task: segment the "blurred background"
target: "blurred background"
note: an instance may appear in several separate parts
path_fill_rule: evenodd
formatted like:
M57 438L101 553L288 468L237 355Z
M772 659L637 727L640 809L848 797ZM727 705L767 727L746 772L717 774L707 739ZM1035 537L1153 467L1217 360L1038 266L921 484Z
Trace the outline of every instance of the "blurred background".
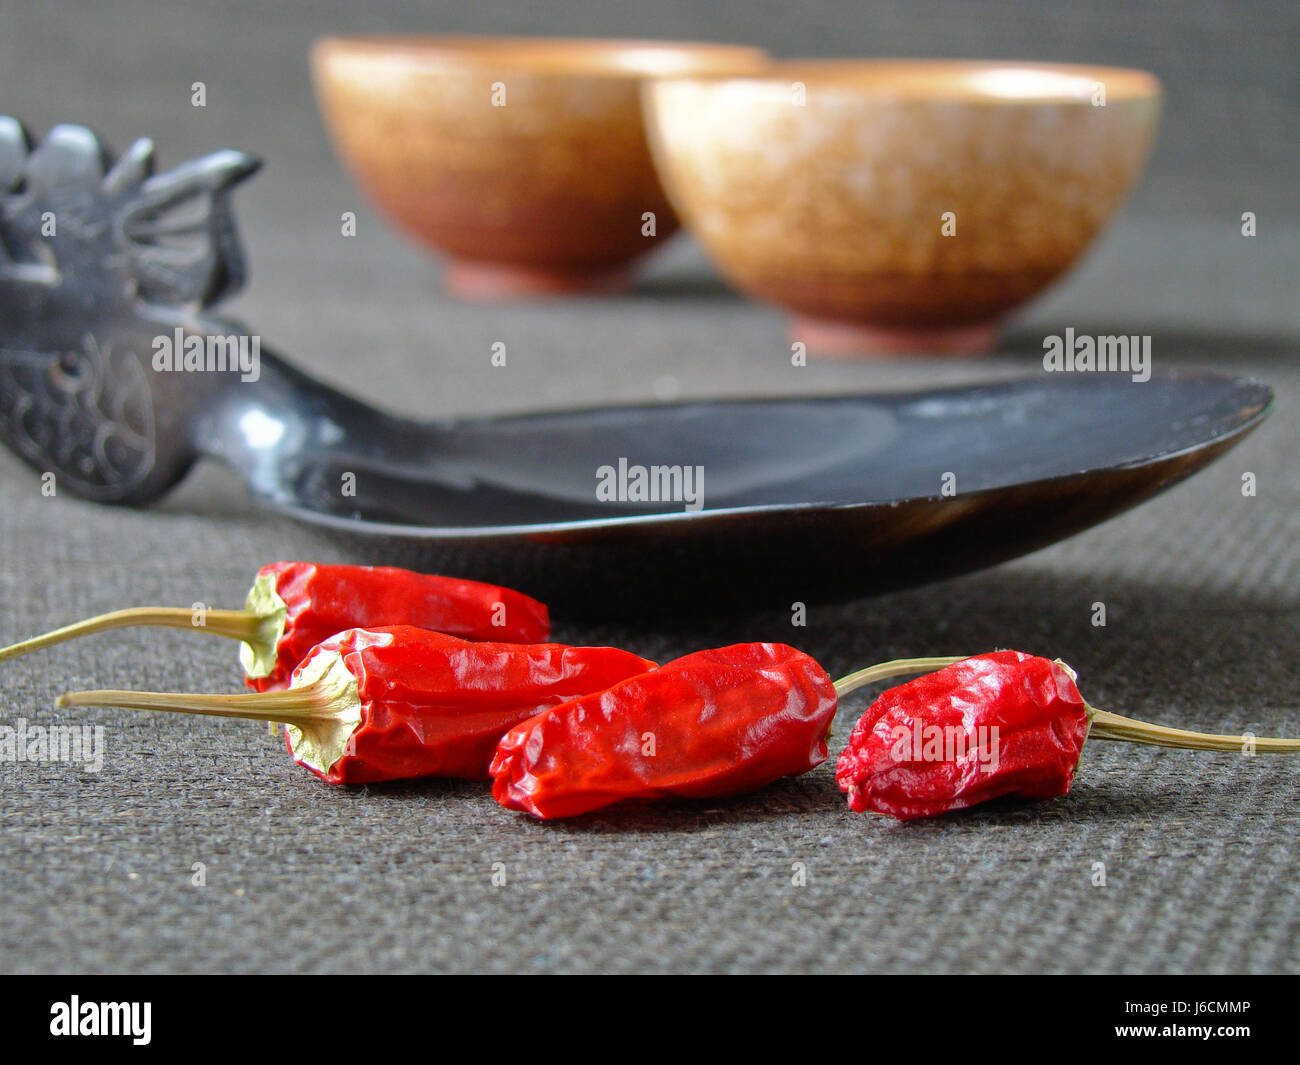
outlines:
M262 155L267 169L235 195L253 272L251 286L231 307L276 346L337 380L345 352L430 352L438 364L438 387L411 394L405 358L370 360L365 381L350 384L373 399L425 413L713 391L721 384L704 372L702 352L748 361L754 389L787 387L785 336L779 314L746 304L724 288L687 238L678 238L649 262L642 284L629 296L584 305L577 322L538 304L485 309L447 302L437 289L437 265L370 212L339 167L326 140L308 81L308 47L317 35L338 32L472 32L732 40L764 46L777 55L928 56L1052 60L1137 66L1155 72L1166 85L1164 116L1148 173L1125 214L1074 273L1015 320L1031 339L1066 323L1103 332L1174 329L1195 345L1200 330L1246 334L1262 343L1296 326L1295 279L1300 273L1296 187L1300 146L1296 117L1300 5L1217 1L1046 3L1017 0L813 0L795 5L773 0L662 0L656 4L432 0L294 0L273 5L235 0L107 0L93 5L0 0L0 111L22 118L38 135L59 120L91 124L119 151L135 136L153 136L163 166L224 146ZM485 387L481 355L490 333L549 368L519 388ZM344 209L360 212L358 237L340 242L337 219ZM822 370L821 387L858 382L862 375L844 368ZM1240 215L1257 212L1259 237L1240 238ZM598 385L585 370L610 359L626 361L621 373L606 364ZM207 107L191 107L191 84L207 84ZM629 349L625 337L644 321L647 339ZM660 295L677 300L672 316L661 315ZM1002 347L1017 348L1015 329Z
M93 124L118 144L144 131L158 138L168 159L206 150L219 143L262 154L273 164L258 203L309 217L322 199L348 197L319 125L307 77L307 48L316 35L337 32L464 32L686 38L756 44L782 57L813 55L995 58L1111 64L1147 68L1163 79L1167 92L1164 124L1146 183L1134 201L1135 210L1160 215L1231 213L1247 200L1260 215L1295 214L1300 141L1295 112L1300 84L1300 6L1251 0L1177 0L1142 4L1117 0L1046 3L1036 0L807 0L796 5L779 0L657 0L656 4L560 0L542 3L519 0L279 0L101 0L95 4L4 0L0 60L4 107L39 127L69 119ZM189 85L205 79L210 89L207 109L196 117L189 105ZM299 192L324 170L334 178L306 203Z

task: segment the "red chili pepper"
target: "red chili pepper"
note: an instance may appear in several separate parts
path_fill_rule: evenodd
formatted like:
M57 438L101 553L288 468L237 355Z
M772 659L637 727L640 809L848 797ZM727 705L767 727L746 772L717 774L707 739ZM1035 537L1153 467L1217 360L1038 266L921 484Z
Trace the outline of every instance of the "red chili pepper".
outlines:
M545 819L578 815L628 798L709 797L732 795L757 789L779 778L810 771L827 757L826 737L838 703L832 681L812 658L785 644L752 643L693 653L598 693L582 696L517 725L502 739L491 765L494 798L502 805Z
M407 625L365 630L355 629L332 636L307 654L287 690L245 695L198 695L107 690L71 693L58 700L61 706L107 705L284 722L289 751L297 762L331 784L361 783L431 776L485 779L497 742L508 729L542 711L654 668L654 663L613 647L573 647L555 644L474 643Z
M542 642L550 636L547 606L525 595L500 586L394 568L278 562L260 568L243 611L172 608L134 608L98 616L0 650L1 660L90 633L135 626L164 626L204 631L241 641L240 655L250 687L262 691L286 687L293 669L318 642L347 629L409 624L467 639L522 643Z
M836 684L841 695L868 681L949 661L945 668L885 691L859 720L837 763L837 781L855 812L876 811L904 820L933 816L1007 795L1039 800L1065 794L1070 789L1085 741L1090 737L1192 749L1300 752L1300 740L1205 734L1164 727L1118 716L1088 705L1078 692L1074 671L1064 664L1016 651L1002 651L963 659L902 661L864 671Z

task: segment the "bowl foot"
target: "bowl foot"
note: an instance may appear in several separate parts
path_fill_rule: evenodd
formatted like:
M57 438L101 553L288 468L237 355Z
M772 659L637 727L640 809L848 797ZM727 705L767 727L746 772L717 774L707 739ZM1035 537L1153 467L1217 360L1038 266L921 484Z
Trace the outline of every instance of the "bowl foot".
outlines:
M488 301L624 291L630 284L630 274L626 269L586 272L575 272L464 260L451 260L446 264L442 277L443 288L450 294L460 299Z
M849 359L863 357L915 354L920 355L985 355L994 348L998 335L997 323L989 322L952 327L889 327L800 316L792 319L789 328L789 340L806 344L809 354L820 357Z

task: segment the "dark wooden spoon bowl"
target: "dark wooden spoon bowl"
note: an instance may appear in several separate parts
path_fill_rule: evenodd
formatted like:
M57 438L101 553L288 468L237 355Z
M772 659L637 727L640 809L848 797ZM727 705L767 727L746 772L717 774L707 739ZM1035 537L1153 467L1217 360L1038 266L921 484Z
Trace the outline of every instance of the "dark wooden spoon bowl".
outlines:
M1260 382L1211 374L1163 373L1141 383L1113 374L1040 374L1020 381L900 394L709 401L429 422L394 417L332 389L260 347L256 367L180 366L157 360L158 347L252 350L246 328L207 312L245 277L228 193L258 165L240 153L220 152L155 175L151 144L141 140L116 159L82 126L55 127L38 147L18 122L0 119L0 439L38 471L55 477L60 490L102 503L144 505L166 493L200 457L216 458L237 473L256 500L344 540L357 561L400 564L510 583L565 610L628 617L659 609L689 612L853 597L956 574L1023 554L1108 518L1186 477L1238 442L1266 416L1273 394ZM621 465L702 470L702 492L645 503L630 493L601 498L601 469ZM58 235L46 235L40 219L58 210Z

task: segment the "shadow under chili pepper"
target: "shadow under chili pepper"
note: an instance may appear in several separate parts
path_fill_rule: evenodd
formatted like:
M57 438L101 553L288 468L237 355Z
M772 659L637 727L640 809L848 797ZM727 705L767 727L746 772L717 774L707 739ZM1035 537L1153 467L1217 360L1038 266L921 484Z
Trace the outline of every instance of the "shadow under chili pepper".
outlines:
M415 779L335 786L328 790L351 796L363 796L376 799L404 801L416 798L445 798L452 802L461 802L476 796L490 799L490 782L449 778L419 778ZM309 780L309 784L318 785L319 781Z
M725 798L657 800L632 798L582 815L545 821L494 806L495 825L512 822L525 829L585 835L643 833L682 834L744 824L757 825L803 815L820 818L844 801L826 762L818 770L797 778L783 778L756 792ZM477 794L490 799L490 786L487 782L417 780L364 786L369 794L385 798L444 797L454 802ZM361 786L349 790L362 792Z
M1131 793L1110 788L1111 797L1100 797L1083 793L1097 791L1076 784L1069 795L1049 800L1030 800L1008 795L967 808L952 810L935 816L902 821L884 815L850 813L853 818L872 821L872 827L923 835L928 833L949 834L958 829L983 830L993 826L1004 829L1024 828L1027 832L1040 833L1050 823L1077 824L1088 822L1119 822L1136 819L1147 820L1156 815L1186 811L1186 806L1171 795L1146 796L1135 802ZM1124 796L1128 801L1115 801Z
M843 800L831 776L816 771L803 777L779 780L758 791L730 797L693 800L677 799L666 801L631 799L589 813L567 818L543 821L519 814L514 815L523 823L550 832L571 832L578 835L627 834L683 834L741 825L760 825L801 816L821 818Z
M522 828L553 832L571 831L578 834L687 833L745 823L759 824L788 818L793 814L823 817L829 807L842 804L843 798L830 775L821 774L818 781L790 778L775 782L760 791L725 799L677 800L663 802L646 799L630 799L590 813L568 818L544 821L492 804L490 828L513 822ZM468 800L478 799L491 804L491 782L434 778L340 786L330 790L345 796L401 803L417 799L446 801L448 807L459 807Z

